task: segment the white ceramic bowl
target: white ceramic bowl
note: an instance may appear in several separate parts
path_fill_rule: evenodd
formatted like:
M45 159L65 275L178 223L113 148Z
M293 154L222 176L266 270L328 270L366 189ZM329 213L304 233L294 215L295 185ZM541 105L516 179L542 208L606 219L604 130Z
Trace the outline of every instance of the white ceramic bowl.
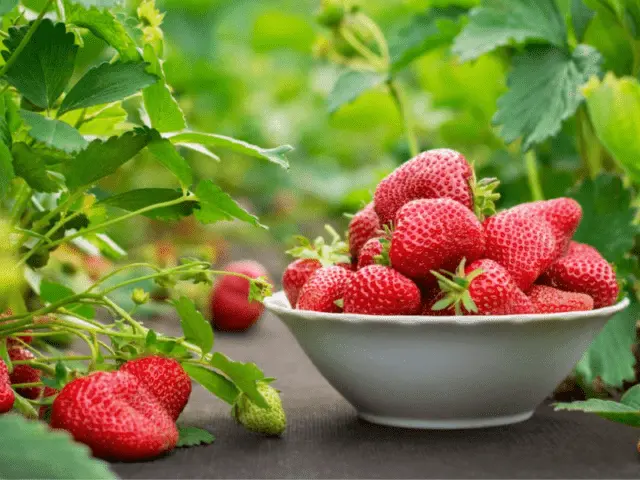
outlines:
M441 317L431 316L376 316L353 314L332 314L293 310L282 291L265 300L266 307L285 323L313 363L330 384L352 404L363 419L376 423L400 427L442 429L485 427L516 423L530 418L537 406L571 370L610 317L628 306L629 300L625 299L616 305L592 311L533 315Z

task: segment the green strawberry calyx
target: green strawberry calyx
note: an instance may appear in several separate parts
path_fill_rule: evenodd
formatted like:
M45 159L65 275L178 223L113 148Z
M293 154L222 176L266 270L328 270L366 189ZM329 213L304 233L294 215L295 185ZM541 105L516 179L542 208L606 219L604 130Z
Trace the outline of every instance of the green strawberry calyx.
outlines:
M319 236L312 242L304 236L295 236L298 243L296 247L286 251L286 253L296 258L317 260L321 263L323 267L344 263L350 263L349 246L340 236L332 226L328 225L324 225L331 238L329 243L323 237Z
M469 292L469 287L473 280L485 272L481 269L476 269L466 274L465 269L466 259L463 259L457 269L455 273L441 270L442 273L431 270L431 273L438 279L438 285L444 296L432 306L432 310L437 311L444 310L453 307L455 315L464 315L465 313L476 313L478 309Z
M488 216L495 214L496 208L495 204L500 199L501 195L495 191L500 183L498 179L493 177L483 178L478 180L476 176L475 169L473 169L473 174L470 183L474 201L474 212L480 221L482 221Z

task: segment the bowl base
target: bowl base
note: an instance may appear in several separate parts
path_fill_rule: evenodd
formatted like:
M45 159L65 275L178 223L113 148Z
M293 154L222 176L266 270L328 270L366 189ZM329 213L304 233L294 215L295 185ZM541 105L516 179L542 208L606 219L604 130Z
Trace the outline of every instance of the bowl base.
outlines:
M522 422L531 418L534 412L529 411L527 412L511 415L491 417L469 418L442 420L417 419L397 417L391 417L359 412L358 416L364 420L373 423L388 426L404 428L419 429L449 430L454 429L467 429L493 427L512 424Z

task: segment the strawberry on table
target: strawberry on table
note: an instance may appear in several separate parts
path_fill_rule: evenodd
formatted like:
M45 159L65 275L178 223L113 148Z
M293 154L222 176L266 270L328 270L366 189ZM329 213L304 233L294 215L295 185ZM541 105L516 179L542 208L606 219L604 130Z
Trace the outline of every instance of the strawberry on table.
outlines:
M343 310L336 302L343 299L348 279L354 274L350 271L340 266L321 267L313 273L305 285L301 289L297 305L297 309L322 312L337 313Z
M127 372L136 377L141 384L156 398L174 420L178 418L188 402L192 387L190 378L177 360L153 355L132 360L123 364L119 371Z
M211 311L212 321L215 327L221 330L235 331L247 329L257 322L264 310L264 305L257 301L249 301L250 283L248 279L232 275L225 275L220 277L214 286L211 297ZM233 262L224 267L225 271L243 274L251 278L267 277L267 271L260 263L250 260Z
M4 361L0 360L0 414L5 413L11 410L14 404L15 396L13 391L11 385L8 368Z
M506 269L521 290L526 291L554 260L556 251L556 242L552 231L548 223L507 210L485 220L483 225L486 239L486 257L495 261Z
M582 208L576 201L570 198L563 197L544 201L538 201L521 204L510 209L510 212L529 217L534 219L546 221L550 227L556 243L556 249L554 253L555 258L559 257L565 253L573 236L577 229L582 218Z
M614 304L620 292L615 273L610 265L594 248L587 245L572 242L567 255L556 260L544 273L539 282L565 291L588 294L593 300L595 308L600 308Z
M473 208L474 203L472 189L470 184L473 174L472 169L462 154L451 149L436 149L423 152L399 167L380 182L375 192L374 201L376 211L382 224L387 224L395 221L396 214L403 205L415 199L446 198L456 200L469 209Z
M420 291L414 282L388 266L378 265L369 265L352 274L348 281L344 295L344 313L356 313L374 315L406 315L419 314L421 307L421 296Z
M420 199L409 202L398 211L389 254L391 265L400 273L414 279L425 279L421 284L436 284L430 272L438 269L453 270L464 257L470 262L483 256L485 249L485 237L481 223L471 211L459 202L446 198L438 199Z
M432 310L444 310L449 315L473 314L478 315L506 315L516 313L533 313L533 307L524 294L517 286L506 269L491 259L481 259L466 265L464 259L459 265L455 274L445 274L434 272L438 279L438 285L443 293L443 297L432 306Z
M534 285L529 292L529 297L534 307L535 313L551 313L592 310L594 306L593 299L588 295L582 293L568 292L551 287L542 285Z
M380 221L375 211L373 203L370 203L354 215L349 224L348 235L349 247L352 258L357 259L364 244L370 239L378 235L381 228Z
M76 440L89 446L95 456L106 459L125 461L138 461L155 457L173 449L178 441L178 431L174 420L158 401L138 380L135 376L123 371L115 372L98 372L73 380L64 387L53 402L51 417L51 427L67 430Z

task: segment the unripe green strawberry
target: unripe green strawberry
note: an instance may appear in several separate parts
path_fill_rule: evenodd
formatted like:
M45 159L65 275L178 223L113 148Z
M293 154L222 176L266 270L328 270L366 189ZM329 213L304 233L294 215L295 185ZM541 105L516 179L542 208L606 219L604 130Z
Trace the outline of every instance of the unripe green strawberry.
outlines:
M269 406L268 408L262 408L254 404L244 393L240 395L233 408L232 413L233 417L248 430L270 436L280 436L284 431L286 427L286 417L278 391L266 383L259 381L257 388L264 398Z

